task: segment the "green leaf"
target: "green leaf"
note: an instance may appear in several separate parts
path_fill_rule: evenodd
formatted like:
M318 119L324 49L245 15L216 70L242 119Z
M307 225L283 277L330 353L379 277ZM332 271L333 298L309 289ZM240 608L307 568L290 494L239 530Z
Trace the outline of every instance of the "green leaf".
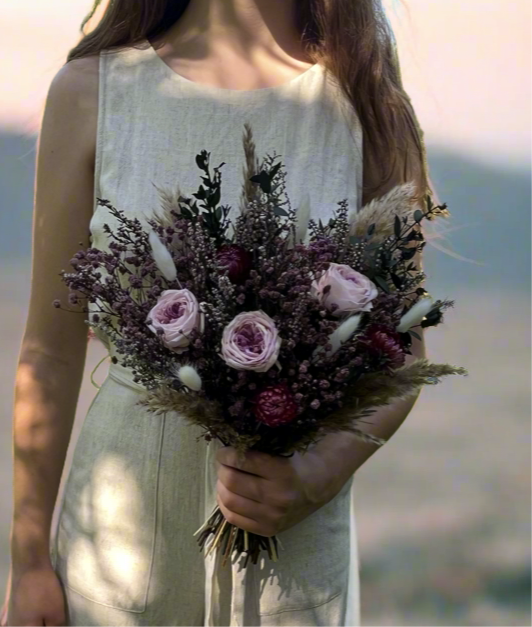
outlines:
M401 224L399 216L396 215L394 221L394 233L397 238L400 238L401 234Z
M278 206L275 206L273 210L274 214L277 216L288 217L289 214L282 208Z
M199 200L205 200L207 197L206 191L203 186L200 186L197 193L192 194L193 196Z
M190 210L184 207L182 207L181 210L181 215L186 218L188 219L192 219L192 214Z
M419 223L423 219L423 215L422 211L418 210L416 210L414 214L414 218L415 222Z
M401 255L403 260L407 261L411 259L416 255L417 249L415 248L411 248L406 250L402 250L402 254Z
M279 170L282 164L280 162L274 166L271 170L269 174L270 176L270 180L273 179Z
M210 197L208 201L208 205L212 208L216 207L216 205L220 202L221 192L220 187L218 187L212 194Z
M421 341L422 338L421 337L419 334L411 330L409 330L410 335L411 335L417 339Z
M254 182L259 184L263 192L267 194L271 193L271 182L268 173L263 170L258 174L250 178L250 181Z
M199 168L203 170L203 171L207 171L207 164L208 158L210 154L205 150L204 149L201 153L196 156L196 162Z
M397 289L401 289L403 285L403 281L401 277L394 273L390 273L391 278L394 285Z
M375 275L374 280L377 285L386 293L388 294L390 293L390 289L388 284L384 278L379 275Z
M215 216L217 221L219 222L221 220L222 216L222 211L221 207L218 207L215 212Z
M370 224L367 230L367 236L370 237L374 234L376 226L374 222L373 224Z

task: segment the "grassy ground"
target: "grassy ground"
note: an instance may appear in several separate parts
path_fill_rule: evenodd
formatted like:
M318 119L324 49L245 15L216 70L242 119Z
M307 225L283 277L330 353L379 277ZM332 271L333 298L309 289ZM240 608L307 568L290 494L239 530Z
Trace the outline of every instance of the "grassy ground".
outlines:
M526 294L476 291L451 294L457 301L456 309L447 315L447 325L428 331L429 358L467 366L471 374L465 379L456 377L424 391L413 412L391 441L360 470L355 481L355 492L362 587L362 616L364 625L530 625L530 325L529 302ZM27 308L27 271L12 270L2 278L3 299L0 308L0 410L0 495L4 504L0 511L0 582L2 592L8 569L8 536L11 511L11 420L14 372ZM95 390L89 382L89 373L103 353L100 344L91 345L67 466L83 418ZM106 368L103 364L95 378L102 381Z
M427 332L429 356L432 360L463 365L471 371L468 378L456 377L424 390L412 413L389 443L361 468L355 483L361 567L363 620L365 625L530 625L530 336L528 302L516 295L467 293L457 297L456 309L448 314L445 325Z

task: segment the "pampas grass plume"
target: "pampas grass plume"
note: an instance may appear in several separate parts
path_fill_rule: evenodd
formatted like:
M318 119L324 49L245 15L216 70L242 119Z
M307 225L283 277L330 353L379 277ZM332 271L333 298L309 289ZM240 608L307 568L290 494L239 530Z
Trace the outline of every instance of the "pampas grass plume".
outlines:
M170 282L175 281L177 274L176 266L170 253L166 247L161 241L156 232L152 230L149 234L149 241L151 248L153 257L158 269L165 278Z

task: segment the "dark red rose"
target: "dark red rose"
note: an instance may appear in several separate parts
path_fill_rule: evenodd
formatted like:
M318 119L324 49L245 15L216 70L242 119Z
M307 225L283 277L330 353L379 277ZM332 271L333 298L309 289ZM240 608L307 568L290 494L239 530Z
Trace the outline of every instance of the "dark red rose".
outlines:
M366 347L367 351L374 356L380 358L384 358L390 368L397 368L403 365L405 361L405 355L400 336L395 330L385 325L379 324L371 324L365 331L363 337L359 338L359 343Z
M255 405L254 412L257 419L261 422L271 427L277 427L291 422L297 416L298 406L292 393L286 384L279 384L277 385L269 386L259 392L255 398Z
M237 245L228 245L220 248L217 253L217 259L220 266L228 270L228 276L232 283L239 284L244 282L248 277L251 269L252 261L251 254L243 248Z

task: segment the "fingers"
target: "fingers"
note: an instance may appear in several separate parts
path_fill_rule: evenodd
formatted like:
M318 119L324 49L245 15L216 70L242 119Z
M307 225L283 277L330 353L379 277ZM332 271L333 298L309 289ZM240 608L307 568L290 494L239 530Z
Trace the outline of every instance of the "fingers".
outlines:
M257 451L248 451L243 462L239 459L237 451L232 447L225 447L219 449L216 454L217 461L227 466L267 479L272 479L286 473L290 467L290 460L277 456L273 456Z
M249 499L258 503L263 502L264 498L264 491L262 485L262 479L256 476L245 473L223 465L220 465L218 469L218 478L225 487L233 493L245 498Z
M264 518L264 506L257 502L248 499L232 492L226 488L220 480L218 480L217 489L217 493L224 506L230 511L234 513L259 523L261 517L261 513Z
M218 493L217 498L218 504L222 513L229 524L231 524L239 528L254 534L269 537L275 535L277 532L273 524L262 522L258 522L255 520L235 512L227 508L222 499L220 493Z
M246 498L232 492L226 488L220 480L218 480L217 487L217 498L220 508L226 519L229 523L256 534L269 537L277 534L282 526L286 513L283 509L271 504L257 502Z

